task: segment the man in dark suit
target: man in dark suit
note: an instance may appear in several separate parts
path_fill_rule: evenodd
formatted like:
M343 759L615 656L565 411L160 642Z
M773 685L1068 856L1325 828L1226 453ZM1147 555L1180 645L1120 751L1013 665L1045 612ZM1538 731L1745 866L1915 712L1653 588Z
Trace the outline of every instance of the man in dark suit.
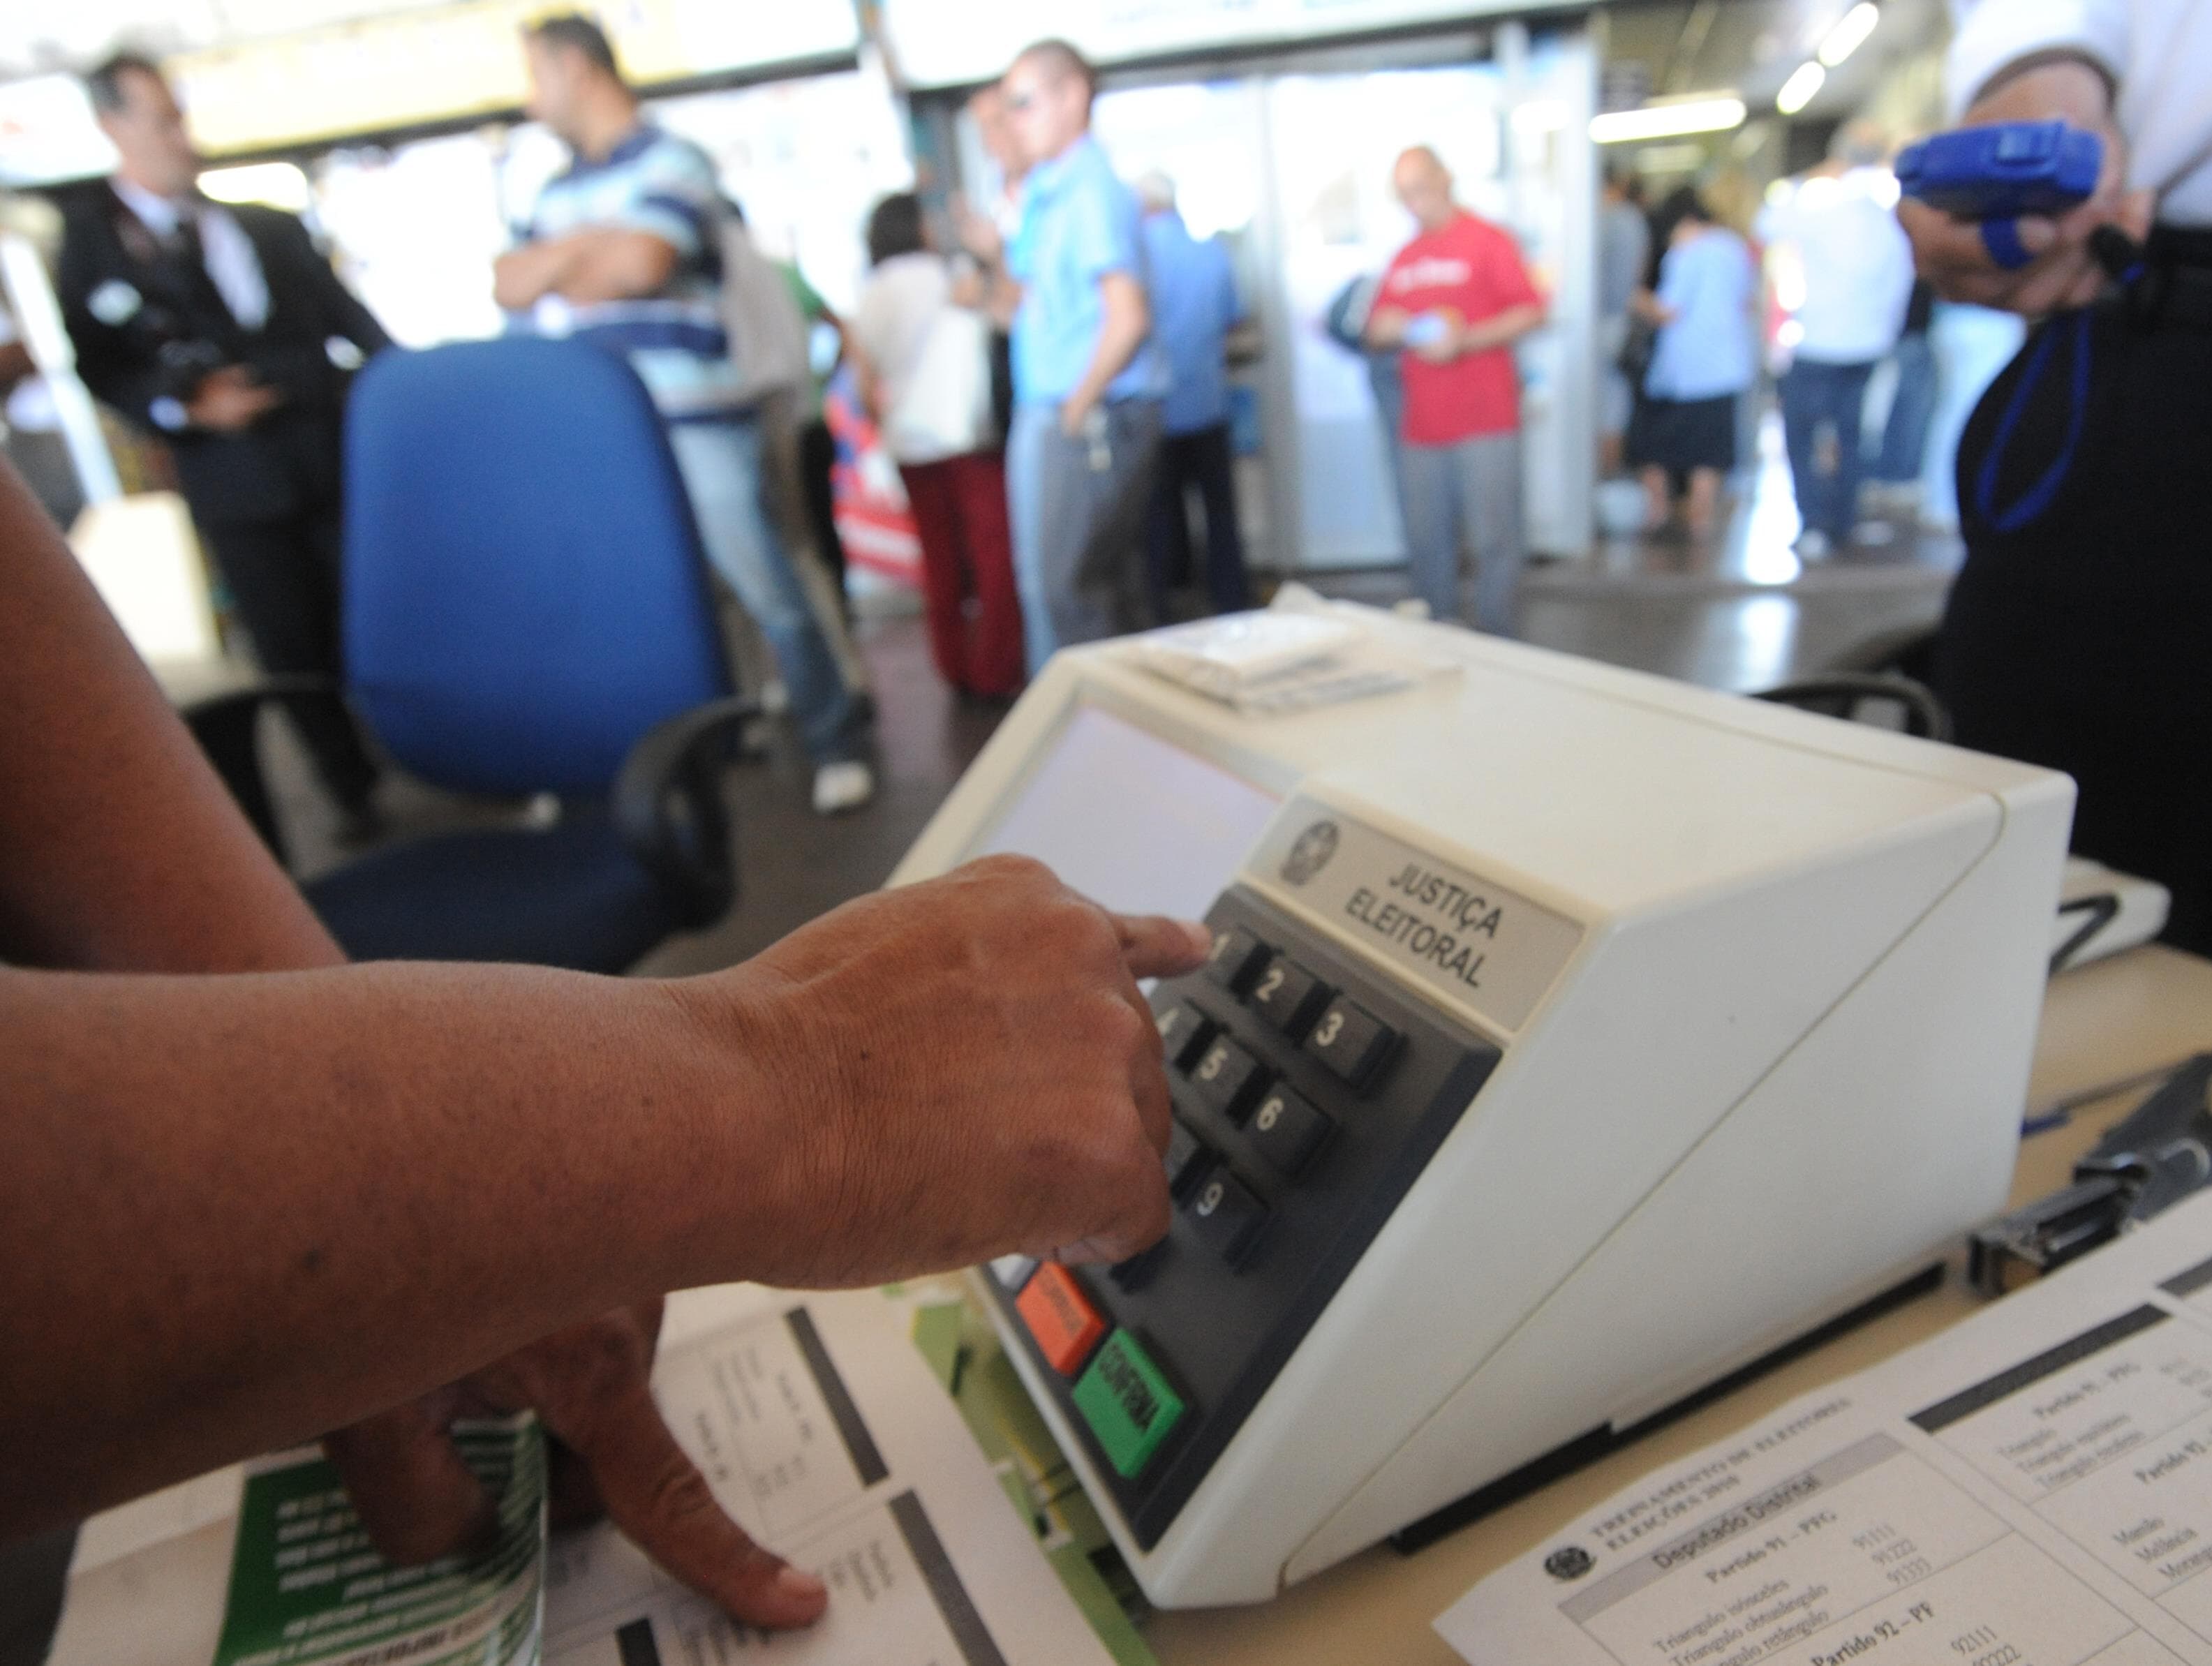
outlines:
M107 60L86 78L95 113L120 155L116 175L65 207L58 289L83 380L101 399L169 445L186 499L267 672L339 677L340 421L352 370L390 342L372 315L339 282L296 217L267 207L214 204L197 190L201 166L173 94L155 64L127 53ZM302 702L293 713L320 775L342 812L341 836L361 837L374 831L377 768L342 706Z

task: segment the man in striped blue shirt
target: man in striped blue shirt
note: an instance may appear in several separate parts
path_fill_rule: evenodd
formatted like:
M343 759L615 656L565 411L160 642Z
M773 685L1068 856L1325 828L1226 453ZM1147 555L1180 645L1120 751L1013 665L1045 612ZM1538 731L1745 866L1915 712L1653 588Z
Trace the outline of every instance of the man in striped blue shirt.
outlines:
M872 793L872 775L862 757L865 721L762 500L762 439L731 351L720 307L720 240L726 211L712 161L699 148L645 121L601 29L582 15L565 15L542 20L525 33L534 115L572 148L575 159L540 195L522 244L497 262L495 289L499 304L538 333L574 336L625 355L662 412L708 554L769 640L790 692L793 712L815 765L814 806L824 814L863 805Z

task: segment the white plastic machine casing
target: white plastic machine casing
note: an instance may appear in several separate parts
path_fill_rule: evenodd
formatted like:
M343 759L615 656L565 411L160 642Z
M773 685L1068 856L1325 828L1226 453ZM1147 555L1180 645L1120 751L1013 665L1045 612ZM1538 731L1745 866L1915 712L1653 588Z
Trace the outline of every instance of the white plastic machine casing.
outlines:
M1504 1050L1497 1068L1159 1541L1141 1551L1024 1351L1009 1348L1151 1600L1167 1607L1260 1601L1593 1429L1626 1427L1928 1266L1955 1233L2001 1205L2013 1166L2074 789L2063 775L1457 631L1347 608L1388 641L1463 662L1464 672L1408 690L1297 715L1249 719L1143 672L1118 644L1061 654L1022 700L893 876L901 884L944 872L981 850L1079 705L1100 707L1285 799L1258 848L1273 852L1321 806L1580 925L1579 941L1515 1031L1410 975L1350 922L1310 908L1273 861L1229 875L1339 943Z

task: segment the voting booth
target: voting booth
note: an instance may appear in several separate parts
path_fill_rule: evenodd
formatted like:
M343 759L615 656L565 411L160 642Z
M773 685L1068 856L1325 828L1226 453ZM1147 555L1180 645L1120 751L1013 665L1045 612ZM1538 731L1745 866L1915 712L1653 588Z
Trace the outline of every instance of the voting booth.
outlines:
M1165 1607L1255 1602L1401 1529L1595 1456L1702 1389L1923 1274L1965 1227L2001 1205L2012 1168L2074 793L2057 774L1340 604L1371 663L1420 668L1386 691L1272 713L1196 692L1148 668L1144 638L1060 654L1025 695L893 877L907 883L994 851L1030 854L1109 908L1205 917L1216 934L1210 964L1152 991L1174 1095L1173 1230L1158 1248L1110 1270L1003 1262L978 1273L1014 1361L1150 1598Z

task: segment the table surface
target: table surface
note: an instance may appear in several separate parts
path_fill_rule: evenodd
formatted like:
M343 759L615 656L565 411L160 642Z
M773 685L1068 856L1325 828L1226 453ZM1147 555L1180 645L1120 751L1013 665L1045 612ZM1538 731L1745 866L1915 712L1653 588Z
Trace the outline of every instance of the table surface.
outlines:
M1146 1637L1164 1666L1298 1666L1298 1663L1386 1658L1402 1666L1446 1665L1459 1659L1432 1630L1431 1621L1484 1575L1520 1556L1644 1473L1713 1444L1819 1385L1875 1365L1979 1309L1954 1264L1941 1289L1808 1353L1692 1416L1407 1558L1384 1546L1370 1550L1258 1607L1162 1612L1147 1622ZM2039 1105L2212 1049L2212 962L2152 945L2066 974L2053 982L2042 1018L2030 1101ZM2024 1141L2013 1184L2015 1206L2044 1195L2069 1180L2073 1164L2111 1122L2141 1102L2147 1087L2109 1095L2077 1112L2070 1124Z

